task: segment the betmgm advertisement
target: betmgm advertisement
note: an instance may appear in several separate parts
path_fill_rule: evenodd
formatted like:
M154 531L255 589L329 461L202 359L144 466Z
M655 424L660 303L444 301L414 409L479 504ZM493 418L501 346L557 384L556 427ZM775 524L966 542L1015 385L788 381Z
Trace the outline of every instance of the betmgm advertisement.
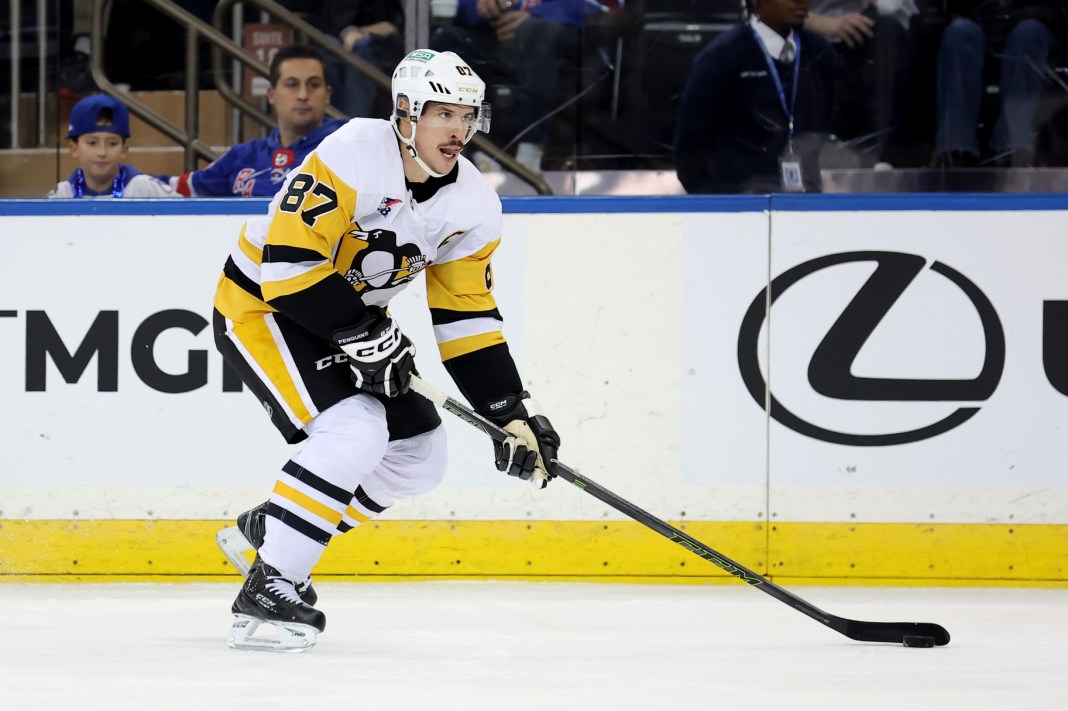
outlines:
M1068 402L1068 213L1057 210L716 210L712 199L708 211L508 212L501 250L494 258L495 294L523 380L562 434L561 459L593 480L764 574L801 579L905 579L922 567L930 580L1068 580L1068 487L1066 481ZM166 545L192 551L175 556L176 571L210 574L210 531L268 496L275 472L293 453L214 350L209 323L214 285L245 215L49 215L0 217L7 266L0 286L0 389L5 445L0 454L0 513L9 561L26 533L60 541L72 522L122 541L111 525L203 526L204 541L176 537ZM478 574L611 575L718 575L678 561L657 536L561 481L540 492L496 472L486 436L445 413L450 442L448 474L440 489L387 511L376 534L403 548L418 528L422 547L403 557L435 575L458 562L486 559ZM419 279L391 307L416 345L421 376L458 398L437 354ZM525 559L514 566L499 533L514 525ZM859 551L870 551L883 567L852 570Z

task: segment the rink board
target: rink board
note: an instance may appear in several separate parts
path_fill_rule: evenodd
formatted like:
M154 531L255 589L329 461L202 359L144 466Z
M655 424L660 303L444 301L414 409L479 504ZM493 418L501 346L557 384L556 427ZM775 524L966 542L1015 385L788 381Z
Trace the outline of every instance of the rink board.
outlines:
M766 575L826 581L1012 581L1050 585L1068 579L1068 488L1063 471L1068 400L1068 286L1062 275L1068 256L1068 199L1049 196L811 198L507 199L504 241L494 261L497 300L526 385L544 405L564 439L563 460L655 515L700 530L703 542ZM268 494L275 470L291 455L248 393L227 391L208 325L214 283L245 216L263 208L261 201L188 201L180 203L27 203L0 207L0 241L8 258L0 286L0 389L5 445L0 452L0 575L226 575L208 534ZM705 578L719 571L571 487L559 484L537 493L495 472L483 436L448 416L450 475L435 493L393 506L376 528L339 538L323 564L329 575ZM418 347L424 377L457 396L436 356L421 279L394 302L394 312Z

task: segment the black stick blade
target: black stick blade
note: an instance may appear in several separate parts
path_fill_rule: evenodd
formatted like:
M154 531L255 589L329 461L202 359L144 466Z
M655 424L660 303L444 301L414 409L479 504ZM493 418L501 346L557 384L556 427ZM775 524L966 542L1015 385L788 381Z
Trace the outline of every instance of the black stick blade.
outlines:
M926 623L904 622L897 623L848 620L839 618L830 625L849 638L860 641L903 644L905 636L921 636L933 638L937 646L943 646L948 644L950 640L950 634L943 626L933 623Z

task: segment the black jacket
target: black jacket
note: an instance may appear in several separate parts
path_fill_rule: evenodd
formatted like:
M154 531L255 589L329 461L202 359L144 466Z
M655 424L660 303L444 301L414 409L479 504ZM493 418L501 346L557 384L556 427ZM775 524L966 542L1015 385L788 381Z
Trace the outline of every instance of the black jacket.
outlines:
M681 100L675 136L674 152L678 176L688 193L763 193L783 191L779 161L788 141L787 119L762 49L748 24L743 23L716 38L695 57ZM794 150L801 157L806 191L820 190L818 157L824 136L829 129L833 100L836 54L829 41L804 29L795 31L801 48L800 71L794 115ZM789 103L793 65L777 64Z

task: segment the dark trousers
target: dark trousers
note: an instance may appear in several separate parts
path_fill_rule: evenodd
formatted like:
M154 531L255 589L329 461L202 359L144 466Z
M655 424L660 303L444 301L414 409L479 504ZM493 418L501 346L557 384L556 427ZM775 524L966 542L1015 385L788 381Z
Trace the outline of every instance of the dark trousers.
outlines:
M937 125L936 152L958 151L978 155L980 150L977 132L984 86L983 78L987 52L986 34L975 21L957 18L946 27L938 56L937 77ZM1044 75L1048 60L1058 46L1051 31L1040 21L1029 19L1020 22L1009 32L1000 56L1001 64L999 81L1000 111L993 130L992 147L999 151L1033 148L1034 143L1034 120L1044 88Z
M831 130L842 138L873 146L880 159L893 161L892 156L887 156L887 147L895 139L902 121L901 111L906 98L908 70L908 31L893 18L886 16L875 16L874 37L851 49L843 41L835 44L839 58L835 92L836 98Z

